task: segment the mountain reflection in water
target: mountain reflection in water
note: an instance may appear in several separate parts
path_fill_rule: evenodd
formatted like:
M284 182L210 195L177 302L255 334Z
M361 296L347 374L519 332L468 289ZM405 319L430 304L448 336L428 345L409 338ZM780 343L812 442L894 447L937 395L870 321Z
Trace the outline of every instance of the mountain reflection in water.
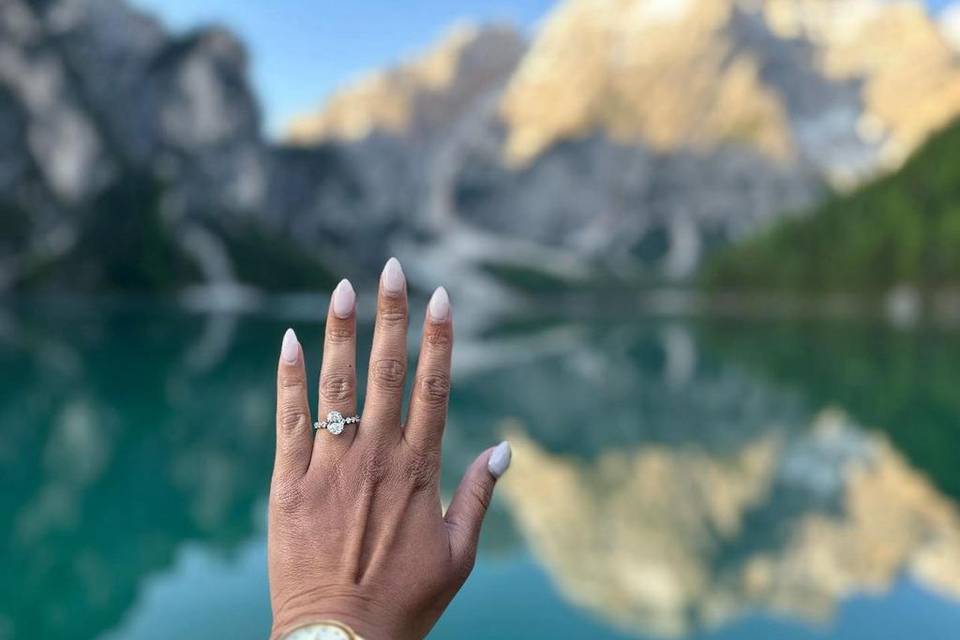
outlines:
M943 636L951 629L929 626L930 603L952 613L941 620L960 621L960 557L958 400L960 340L953 334L897 333L873 326L787 325L638 320L630 324L556 317L459 337L442 481L446 497L475 453L506 433L515 444L514 467L503 482L484 531L477 574L432 637L543 637L533 618L561 619L566 637L698 637L748 621L768 636L787 623L802 637L863 638L865 623L848 623L831 636L830 623L851 599L867 593L883 599L906 575L918 589L905 613ZM167 589L161 602L150 585L158 579L201 581L213 571L258 602L265 589L257 564L264 533L264 507L272 460L274 371L281 330L293 322L305 345L320 345L321 323L266 315L206 316L157 305L93 308L34 303L0 308L0 536L0 638L136 637L137 620L175 621L164 608L182 592L203 610L205 589ZM248 613L250 638L262 636L270 621L267 599ZM470 624L480 609L501 612L502 630ZM543 582L488 577L527 571L528 559ZM307 348L309 368L319 367L317 348ZM515 604L538 601L537 614ZM230 577L232 558L243 568ZM370 346L366 329L360 349Z
M812 430L799 434L770 432L735 454L717 455L705 450L649 446L628 452L612 451L586 465L545 453L534 441L513 432L517 458L516 474L504 488L528 543L570 599L625 629L665 637L680 637L702 628L715 628L757 609L820 623L829 619L843 599L861 592L884 592L905 572L927 588L960 600L960 519L952 505L890 447L885 438L863 432L834 412L818 417Z

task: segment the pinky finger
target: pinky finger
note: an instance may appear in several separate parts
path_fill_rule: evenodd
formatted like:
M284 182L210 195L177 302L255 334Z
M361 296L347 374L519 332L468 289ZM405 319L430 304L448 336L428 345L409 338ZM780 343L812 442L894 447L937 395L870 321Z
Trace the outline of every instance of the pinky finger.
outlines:
M311 457L313 441L306 385L305 368L302 348L293 330L289 328L284 336L278 368L276 426L276 448L275 471L277 475L297 474L302 475L308 467Z

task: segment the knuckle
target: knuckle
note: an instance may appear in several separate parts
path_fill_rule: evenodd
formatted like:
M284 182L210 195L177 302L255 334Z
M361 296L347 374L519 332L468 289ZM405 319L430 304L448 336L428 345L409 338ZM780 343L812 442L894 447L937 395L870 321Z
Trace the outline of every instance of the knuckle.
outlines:
M490 505L492 497L492 491L487 486L477 483L470 485L470 495L477 505L481 516L487 511Z
M303 409L298 403L291 402L287 402L281 404L278 410L278 422L281 428L290 431L307 427L309 422L309 418Z
M437 372L421 376L416 386L417 397L426 404L433 407L438 407L445 404L449 396L451 384L449 375Z
M412 451L404 460L401 470L403 480L412 486L416 490L423 490L433 486L438 477L439 465L439 455L434 452L428 452Z
M452 334L448 325L438 325L428 330L425 335L426 342L434 349L444 351L449 350L452 344Z
M304 502L304 494L303 489L299 482L287 480L275 480L273 484L271 495L272 502L276 509L284 513L290 513L299 509Z
M337 326L327 328L327 340L329 344L334 345L349 343L354 339L355 332L351 327Z
M385 458L377 448L373 448L363 456L359 469L361 486L369 489L377 486L383 482L387 475L388 471L387 463Z
M280 388L287 392L293 392L305 389L305 383L303 377L299 375L295 375L293 376L284 376L280 377L279 382Z
M404 381L406 371L406 367L405 363L398 359L392 358L384 358L375 362L371 372L371 378L379 385L385 388L394 389L402 388Z
M397 327L404 326L407 321L407 310L405 305L401 304L390 304L380 309L378 316L378 322L385 327Z
M341 403L352 399L355 391L355 377L352 372L342 371L328 372L321 375L320 386L320 393L321 399L328 403Z

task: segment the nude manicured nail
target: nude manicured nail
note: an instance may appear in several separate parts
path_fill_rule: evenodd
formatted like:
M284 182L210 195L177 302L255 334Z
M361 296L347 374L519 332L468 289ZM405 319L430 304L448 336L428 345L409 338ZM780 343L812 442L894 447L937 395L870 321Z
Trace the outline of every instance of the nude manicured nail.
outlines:
M488 462L488 471L496 478L500 478L508 469L511 463L512 451L509 442L504 441L495 447L490 456Z
M428 309L431 320L435 322L442 322L448 319L450 312L450 304L449 297L444 287L439 287L434 292L429 302Z
M290 364L296 363L299 356L300 347L297 337L293 329L287 329L282 342L281 356L284 361Z
M356 299L356 295L351 283L346 279L342 279L335 289L332 296L332 302L333 312L335 316L342 319L346 319L350 317L354 310Z
M401 266L399 262L395 257L391 257L387 262L383 270L381 279L384 290L390 293L396 294L401 293L404 287L405 277Z

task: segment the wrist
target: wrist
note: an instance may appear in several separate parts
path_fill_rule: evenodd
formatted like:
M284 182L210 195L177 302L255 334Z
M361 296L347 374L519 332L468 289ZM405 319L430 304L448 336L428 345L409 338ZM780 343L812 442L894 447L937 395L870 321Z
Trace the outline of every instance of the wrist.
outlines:
M319 606L315 603L305 606L288 606L281 612L277 612L274 618L273 628L270 636L271 640L285 640L294 632L306 626L327 622L337 623L348 628L360 640L392 640L400 636L390 632L391 627L387 622L387 618L383 612L370 610L371 608L329 602ZM292 638L289 640L301 640Z
M297 626L288 632L281 632L279 636L280 640L366 640L353 629L340 621L330 620L325 620Z

